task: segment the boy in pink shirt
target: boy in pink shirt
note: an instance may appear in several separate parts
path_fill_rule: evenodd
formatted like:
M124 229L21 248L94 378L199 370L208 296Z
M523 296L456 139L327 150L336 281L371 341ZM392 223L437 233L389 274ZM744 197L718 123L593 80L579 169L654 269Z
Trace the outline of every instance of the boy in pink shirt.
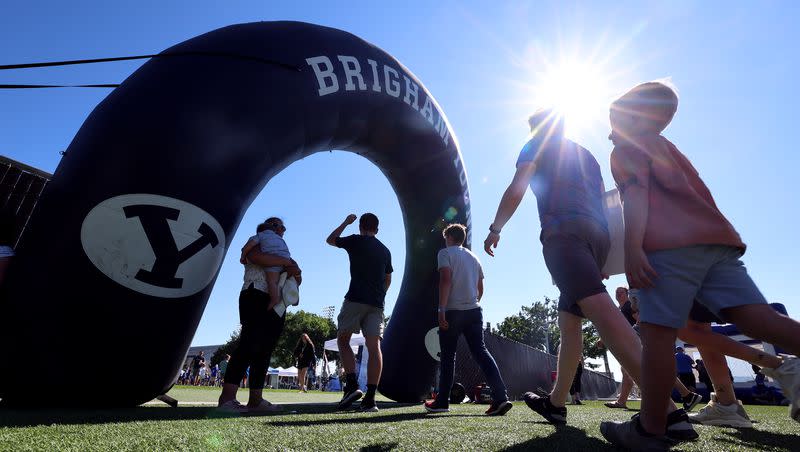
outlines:
M688 159L668 140L660 134L671 121L677 109L678 98L673 89L659 81L637 85L612 104L610 118L614 148L611 155L611 169L623 203L625 226L625 270L630 287L638 289L643 350L642 367L642 408L640 417L624 423L603 422L600 430L611 443L633 449L667 449L670 443L664 439L668 398L674 382L675 362L671 357L675 344L677 330L685 326L694 298L718 316L736 325L747 336L779 345L796 355L800 354L800 323L778 313L772 309L749 276L740 258L746 248L737 232L717 207L711 194ZM793 402L789 412L800 422L800 380L797 376L800 362L794 357L772 371L774 377L789 382L783 390Z

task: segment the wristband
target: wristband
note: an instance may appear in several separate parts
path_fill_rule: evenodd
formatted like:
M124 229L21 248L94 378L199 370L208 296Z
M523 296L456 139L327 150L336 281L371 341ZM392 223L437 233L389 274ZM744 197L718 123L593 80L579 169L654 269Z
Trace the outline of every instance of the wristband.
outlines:
M490 232L498 235L502 232L501 231L500 229L495 229L493 224L492 223L489 227Z
M438 308L438 312L441 313L446 312L446 307L441 307L441 306Z

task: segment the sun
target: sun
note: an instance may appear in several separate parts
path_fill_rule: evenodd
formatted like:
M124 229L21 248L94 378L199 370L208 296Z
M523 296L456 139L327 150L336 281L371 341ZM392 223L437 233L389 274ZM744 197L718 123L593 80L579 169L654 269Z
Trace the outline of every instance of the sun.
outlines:
M565 118L566 134L570 136L580 136L597 132L607 121L609 105L614 95L611 88L608 73L601 64L589 61L563 60L552 64L546 64L542 71L537 73L537 77L530 88L534 95L532 103L538 107L552 107Z

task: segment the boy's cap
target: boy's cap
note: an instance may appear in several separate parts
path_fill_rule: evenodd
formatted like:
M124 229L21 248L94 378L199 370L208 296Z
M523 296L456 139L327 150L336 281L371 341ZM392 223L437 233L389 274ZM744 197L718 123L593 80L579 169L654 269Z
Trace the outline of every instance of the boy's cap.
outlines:
M629 114L644 117L651 121L659 134L669 125L677 110L678 98L676 91L666 83L657 81L639 84L624 94L612 103L611 109L620 111Z

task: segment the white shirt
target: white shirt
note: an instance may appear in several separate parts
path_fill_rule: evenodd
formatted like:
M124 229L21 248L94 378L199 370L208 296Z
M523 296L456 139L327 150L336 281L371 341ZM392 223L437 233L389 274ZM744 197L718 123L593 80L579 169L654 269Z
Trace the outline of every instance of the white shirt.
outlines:
M477 257L469 250L461 246L450 246L439 251L437 258L438 262L438 270L448 266L451 270L451 289L446 310L468 310L478 308L478 281L484 277L481 265Z

